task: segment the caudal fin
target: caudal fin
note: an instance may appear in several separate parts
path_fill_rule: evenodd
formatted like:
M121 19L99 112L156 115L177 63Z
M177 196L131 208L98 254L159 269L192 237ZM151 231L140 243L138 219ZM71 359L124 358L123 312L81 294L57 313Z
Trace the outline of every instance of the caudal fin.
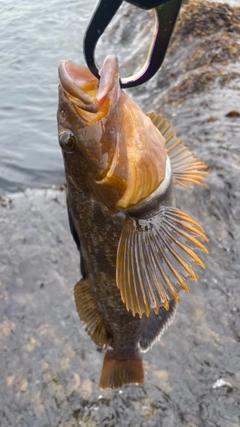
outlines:
M107 388L114 389L121 388L124 384L135 383L139 384L144 382L144 374L142 360L140 354L136 354L133 358L127 359L123 359L117 358L114 351L108 350L105 355L101 376L100 381L100 387L104 389Z

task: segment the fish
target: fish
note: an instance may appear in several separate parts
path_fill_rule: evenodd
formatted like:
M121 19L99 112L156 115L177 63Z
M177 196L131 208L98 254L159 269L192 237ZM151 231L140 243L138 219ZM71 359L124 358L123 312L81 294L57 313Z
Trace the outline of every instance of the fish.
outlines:
M145 381L142 356L161 336L173 319L177 305L180 301L179 293L181 289L190 292L187 280L191 278L198 282L193 263L205 268L204 263L197 253L199 249L208 254L205 244L208 240L201 225L176 206L175 193L176 184L190 190L192 184L203 185L207 177L206 165L197 158L183 143L166 119L154 112L145 114L138 104L120 87L118 59L113 55L108 55L102 65L99 81L87 67L69 61L62 61L59 66L59 103L57 116L59 143L62 150L67 186L67 207L70 229L80 255L81 278L74 287L74 297L77 311L86 331L96 345L106 350L100 380L100 388L118 389L129 383L141 384Z

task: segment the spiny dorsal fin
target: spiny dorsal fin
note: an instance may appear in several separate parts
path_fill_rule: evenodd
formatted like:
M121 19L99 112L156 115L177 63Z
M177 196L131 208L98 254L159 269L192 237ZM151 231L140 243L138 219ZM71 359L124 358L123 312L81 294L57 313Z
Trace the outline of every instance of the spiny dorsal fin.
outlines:
M177 132L171 129L172 125L168 123L167 118L162 118L162 114L156 114L155 112L147 113L145 114L151 119L153 123L165 138L166 140L166 148L171 162L173 174L173 181L175 185L180 185L187 189L191 189L190 184L203 185L202 181L205 181L208 174L209 173L204 170L208 167L202 162L198 158L194 157L194 153L189 151L188 147L184 146L182 140L176 137Z
M123 226L118 247L116 269L116 281L123 301L126 305L126 310L131 310L134 317L137 312L141 318L144 312L148 318L153 309L157 315L161 306L169 310L169 301L174 300L178 303L180 302L179 293L181 289L190 292L186 282L188 276L198 282L197 277L191 266L194 262L204 268L204 264L195 252L196 249L201 249L208 254L207 248L197 239L200 237L208 241L203 232L203 228L188 215L176 208L162 206L158 212L148 219L139 219L127 217Z
M76 307L81 321L82 321L85 329L92 339L97 345L101 347L105 347L109 344L109 340L110 336L101 317L98 312L98 308L90 290L90 288L87 280L81 280L74 286L74 295Z

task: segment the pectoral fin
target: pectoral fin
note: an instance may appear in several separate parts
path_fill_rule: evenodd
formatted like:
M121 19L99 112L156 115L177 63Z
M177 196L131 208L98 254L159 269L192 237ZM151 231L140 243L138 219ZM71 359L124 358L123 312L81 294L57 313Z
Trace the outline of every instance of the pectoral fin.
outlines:
M177 208L167 207L161 207L157 214L148 219L137 219L127 216L122 231L118 247L116 277L117 285L120 291L122 300L126 305L126 309L132 311L133 317L137 312L141 318L144 312L149 317L152 309L157 315L162 305L169 311L169 301L174 300L179 303L179 291L184 288L188 293L190 291L185 280L190 277L197 281L197 277L191 266L194 262L205 268L204 264L195 252L196 249L201 249L208 254L207 248L197 239L200 237L208 242L201 226L189 216Z
M153 123L158 129L165 138L166 140L166 147L171 163L173 175L173 181L175 185L179 185L187 189L191 190L190 184L203 185L203 180L204 182L207 178L208 173L205 169L208 167L199 159L194 157L194 153L189 151L188 147L184 146L183 141L176 137L177 132L171 129L172 125L168 123L167 119L163 118L161 114L156 114L153 112L145 114L150 117Z
M74 290L74 295L76 307L81 321L83 322L84 327L93 340L97 345L101 347L105 347L109 344L110 336L106 327L98 311L97 305L93 297L87 280L81 280L75 285Z

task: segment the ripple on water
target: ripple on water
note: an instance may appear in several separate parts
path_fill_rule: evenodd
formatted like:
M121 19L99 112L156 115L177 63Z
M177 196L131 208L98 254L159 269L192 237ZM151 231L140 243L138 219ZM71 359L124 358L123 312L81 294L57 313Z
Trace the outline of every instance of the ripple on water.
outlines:
M7 0L1 5L0 40L0 57L1 69L0 92L0 119L1 127L0 144L1 148L0 169L0 191L13 191L31 186L40 186L46 184L52 184L58 180L63 181L64 177L61 155L58 144L56 131L57 89L58 82L57 67L61 59L69 58L79 62L83 62L82 47L82 35L94 7L95 0L72 0L71 3L59 0L35 2L28 0L21 1Z

